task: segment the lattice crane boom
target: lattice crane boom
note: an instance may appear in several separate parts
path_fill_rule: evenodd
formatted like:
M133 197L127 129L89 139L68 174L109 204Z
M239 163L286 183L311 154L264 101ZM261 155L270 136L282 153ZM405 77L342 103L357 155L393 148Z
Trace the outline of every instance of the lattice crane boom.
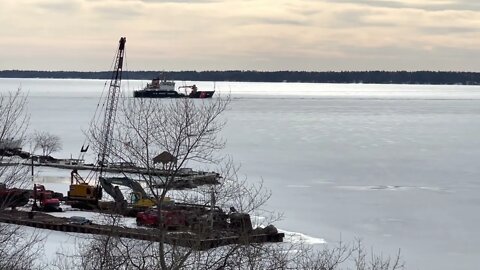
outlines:
M124 58L125 54L125 48L126 38L121 36L119 43L119 45L115 60L115 63L112 75L106 100L106 104L103 121L101 133L100 149L98 159L98 163L101 167L100 172L101 177L103 173L102 167L106 165L108 157L111 151L114 126L116 115L121 86L122 75Z

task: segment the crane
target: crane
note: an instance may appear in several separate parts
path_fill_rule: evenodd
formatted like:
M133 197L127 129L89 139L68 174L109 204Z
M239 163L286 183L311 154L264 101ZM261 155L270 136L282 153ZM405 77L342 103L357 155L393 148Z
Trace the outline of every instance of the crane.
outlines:
M114 68L110 82L109 88L106 99L104 115L100 133L99 150L97 165L100 166L100 177L102 177L104 172L103 169L108 162L108 156L111 151L113 131L120 92L125 51L126 37L121 37L119 41L119 46L115 58ZM102 190L100 186L96 185L91 185L87 182L78 174L77 170L73 170L71 174L71 182L69 191L67 196L72 205L81 208L93 208L98 206L98 200L100 200L102 196Z
M102 127L98 165L101 167L100 172L100 177L104 176L102 168L106 165L108 156L111 150L112 143L112 139L113 131L117 108L120 91L123 67L123 63L125 51L126 38L122 37L119 42L119 48L116 55L115 62L115 67L112 76L106 100L106 104Z

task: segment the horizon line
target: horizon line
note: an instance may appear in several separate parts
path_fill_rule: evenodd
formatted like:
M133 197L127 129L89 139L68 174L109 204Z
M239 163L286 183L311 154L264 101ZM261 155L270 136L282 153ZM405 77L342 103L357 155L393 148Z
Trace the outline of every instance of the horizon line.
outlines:
M344 70L336 71L332 70L328 71L322 71L300 70L253 70L247 69L243 70L239 69L232 69L228 70L168 70L170 71L162 70L125 70L122 72L157 72L161 73L176 72L195 72L199 73L204 72L249 72L266 73L285 72L289 72L296 73L294 72L305 73L341 73L347 72L351 73L358 72L374 72L397 73L403 72L410 73L422 72L443 73L480 73L480 71L467 71L445 70L384 70L373 69L371 70ZM91 73L112 72L109 70L85 71L71 70L44 70L22 69L7 69L3 70L0 70L0 72L68 72L87 73Z

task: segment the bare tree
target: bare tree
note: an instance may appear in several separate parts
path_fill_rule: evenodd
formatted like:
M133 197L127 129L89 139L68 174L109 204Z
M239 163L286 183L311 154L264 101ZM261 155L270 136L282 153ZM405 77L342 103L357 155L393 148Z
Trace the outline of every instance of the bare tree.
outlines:
M147 99L136 99L123 104L120 117L124 121L119 121L113 151L115 157L123 161L134 163L153 172L146 174L137 174L147 183L147 187L156 199L158 215L161 219L161 213L167 194L174 188L174 182L182 169L192 163L211 164L218 164L222 159L217 152L224 147L224 142L219 138L219 134L225 123L220 117L225 110L230 101L229 97L224 98L220 97L213 100L202 101L190 99L179 99L163 101ZM166 245L164 241L150 244L150 258L159 258L152 261L148 259L150 266L157 265L161 269L179 269L185 266L194 255L194 250L172 245ZM165 164L163 168L167 173L161 176L154 173L156 167L152 159L163 151L170 153L176 161ZM162 237L166 237L166 230L158 230ZM162 184L163 188L157 188L157 184Z
M42 151L42 156L48 156L54 152L56 152L62 149L62 146L61 139L59 136L43 131L36 131L33 136L34 148L34 150L39 149L43 150Z
M39 243L43 241L43 239L36 230L29 229L28 230L20 226L9 224L0 224L0 270L14 269L12 270L21 269L35 269L39 263L39 256L42 252L41 246Z
M0 223L0 269L31 269L40 251L38 243L42 240L34 230L26 230L20 226L9 224ZM21 90L14 92L0 94L0 143L4 149L21 148L25 139L25 135L29 120L29 116L26 111L27 97L22 95ZM5 208L10 207L14 208L19 201L28 200L28 193L21 188L31 188L31 180L28 175L28 169L20 165L18 161L11 157L6 157L2 155L0 158L0 180L3 190L0 197L0 212L3 216L6 212Z
M221 116L226 109L230 101L229 97L221 98L204 101L189 99L162 100L148 99L139 99L127 100L122 104L119 117L116 124L114 142L111 148L110 158L124 162L133 163L147 170L147 174L138 173L137 177L142 179L157 203L158 218L162 217L161 212L167 197L174 187L175 182L182 169L191 164L208 164L218 166L224 158L217 152L224 147L224 141L219 138L219 134L225 123ZM195 247L187 248L166 243L167 231L159 228L157 234L165 240L132 247L132 241L117 240L116 248L105 249L110 255L102 255L102 258L109 258L112 252L127 257L133 268L142 269L180 269L192 265L199 267L198 257L215 259L212 265L219 260L219 256L200 256ZM194 202L213 208L211 196L220 197L221 191L231 187L234 182L225 174L221 186L198 191L195 199L179 194L175 197L175 201ZM172 162L165 163L162 168L164 173L156 174L158 167L153 161L156 156L165 151L174 157ZM97 126L93 128L90 134L94 148L100 149L102 145L101 137L98 132L102 128ZM229 249L237 250L236 246L229 248L222 248L224 254L230 256L235 253ZM101 242L103 246L112 242L104 238ZM208 229L203 233L209 233L208 226L201 229ZM208 265L209 259L201 265ZM219 203L223 205L223 199L219 199ZM239 203L236 207L244 209Z
M225 246L202 251L181 247L166 246L165 255L169 263L166 268L162 267L159 254L158 243L153 242L118 238L109 236L97 236L90 240L90 244L81 244L79 254L67 256L66 264L61 269L198 269L202 270L217 269L250 269L255 270L268 269L291 270L297 269L314 270L396 270L405 269L405 265L400 256L400 251L392 257L386 257L373 251L367 252L361 241L349 243L340 242L316 247L302 242L238 245Z
M29 116L26 111L27 98L21 95L21 91L17 90L16 92L4 94L4 93L0 94L0 144L2 149L21 149L26 139L26 132L29 120ZM0 163L7 166L0 166L0 182L5 184L6 187L15 187L20 188L28 185L30 179L26 177L27 169L17 164L18 162L11 157L7 157L1 154L0 159Z

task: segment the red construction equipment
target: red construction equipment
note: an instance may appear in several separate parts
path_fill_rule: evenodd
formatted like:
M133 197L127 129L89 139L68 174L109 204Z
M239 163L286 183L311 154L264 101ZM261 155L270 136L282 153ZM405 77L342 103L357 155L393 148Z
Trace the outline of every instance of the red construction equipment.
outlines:
M34 184L33 196L34 202L32 208L32 210L38 211L53 212L61 212L62 210L60 206L60 202L59 198L56 198L60 195L50 190L46 190L44 186L42 185ZM37 203L38 200L38 205Z
M170 229L182 227L186 227L189 225L187 221L186 212L182 210L161 210L161 219L158 216L158 209L151 209L146 211L137 213L136 222L138 226L144 226L159 227L161 221L161 227Z
M20 207L25 205L28 203L31 191L23 189L11 188L7 188L5 184L4 183L0 183L0 209L11 207L12 209L16 207Z
M245 213L239 213L234 209L228 214L218 207L209 207L195 204L177 203L165 205L161 212L161 218L159 218L159 209L151 209L137 214L137 225L142 226L160 227L165 229L188 228L193 231L203 231L208 229L213 230L223 230L234 231L240 233L249 233L253 231L251 219L249 215Z

